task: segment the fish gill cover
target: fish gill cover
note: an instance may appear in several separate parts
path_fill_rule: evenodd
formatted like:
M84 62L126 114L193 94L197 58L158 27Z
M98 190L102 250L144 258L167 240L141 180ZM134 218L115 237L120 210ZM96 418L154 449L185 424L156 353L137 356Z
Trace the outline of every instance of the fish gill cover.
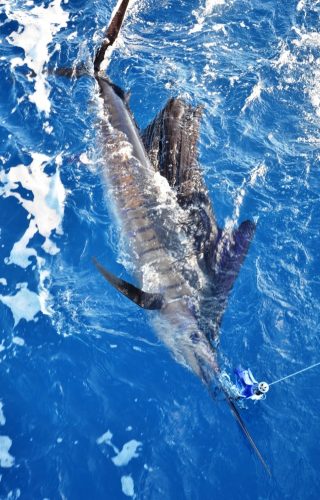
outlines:
M119 238L118 227L101 178L102 151L97 128L101 107L92 74L74 79L57 77L57 69L84 66L92 72L93 58L116 4L99 0L1 0L0 199L0 371L0 498L116 498L232 499L279 498L316 499L319 491L319 396L316 390L319 372L315 369L274 387L266 400L243 410L244 416L273 472L272 480L266 477L219 397L212 403L199 381L173 359L151 330L146 314L105 286L91 263L93 255L107 263L111 271L129 281L132 265L126 242ZM256 377L270 382L319 360L319 185L320 63L319 2L313 0L277 1L239 0L137 0L133 2L107 64L110 79L130 94L130 106L141 131L149 124L170 98L179 96L194 106L203 106L199 145L199 159L219 226L234 229L241 221L251 217L258 223L254 241L234 287L221 326L219 353L220 365L229 374L238 363L251 367Z

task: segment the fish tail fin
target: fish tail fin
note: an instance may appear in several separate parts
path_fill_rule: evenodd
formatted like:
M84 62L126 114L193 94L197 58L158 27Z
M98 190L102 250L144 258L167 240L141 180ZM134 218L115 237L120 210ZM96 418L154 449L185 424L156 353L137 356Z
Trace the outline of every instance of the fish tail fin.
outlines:
M119 6L111 20L110 24L106 31L104 39L99 49L97 50L94 61L94 70L96 74L100 71L100 67L104 59L106 51L116 40L123 22L128 5L130 0L122 0Z

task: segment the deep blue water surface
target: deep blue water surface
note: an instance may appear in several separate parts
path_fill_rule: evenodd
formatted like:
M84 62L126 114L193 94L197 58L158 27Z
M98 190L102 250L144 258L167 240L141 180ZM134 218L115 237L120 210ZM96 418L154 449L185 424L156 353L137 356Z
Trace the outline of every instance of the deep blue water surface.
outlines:
M200 381L177 362L157 339L148 322L148 316L109 287L92 266L92 255L98 256L115 272L128 277L123 266L127 259L119 245L117 225L107 207L101 176L97 127L97 90L91 76L68 80L45 70L90 62L113 9L113 0L37 0L33 2L1 0L0 162L0 378L0 499L118 499L130 497L151 500L319 499L320 478L319 425L319 367L272 387L265 401L247 405L242 414L273 474L269 479L244 438L222 397L213 403ZM249 366L258 379L272 381L319 361L320 176L320 60L319 1L313 0L136 0L128 15L107 71L112 80L131 94L131 107L139 127L145 127L171 96L182 96L192 104L204 106L199 147L199 156L220 227L250 218L257 221L257 233L231 295L222 325L219 349L220 364L229 374L238 363ZM13 42L12 35L30 25L39 27L27 36L35 42L30 54L40 67L25 60L27 50ZM49 87L50 112L41 111L30 99L41 76ZM56 21L41 31L43 12L37 8L51 6L62 19L61 7L68 17L63 24ZM51 209L57 218L47 235L37 227L30 233L35 217L48 219ZM13 181L15 169L25 167L26 181ZM127 442L128 460L113 460ZM57 248L53 251L42 247L47 237ZM42 61L39 46L49 51ZM22 241L15 257L12 253L15 244ZM36 153L46 155L35 164ZM37 204L43 192L44 205ZM25 64L13 63L18 56ZM26 262L20 258L29 252Z

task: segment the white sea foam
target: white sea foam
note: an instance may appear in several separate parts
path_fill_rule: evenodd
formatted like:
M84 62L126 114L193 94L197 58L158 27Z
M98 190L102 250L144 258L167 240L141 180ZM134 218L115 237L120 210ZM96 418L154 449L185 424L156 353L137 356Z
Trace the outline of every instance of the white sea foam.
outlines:
M66 193L60 177L61 154L57 157L56 162L57 166L54 175L49 175L45 172L45 168L50 158L45 155L37 153L31 153L32 161L29 166L21 165L12 167L7 173L0 171L0 181L2 185L0 192L4 197L15 197L27 213L27 227L21 238L14 244L9 256L6 260L7 265L14 264L26 269L31 263L31 256L36 259L39 275L39 294L29 290L27 283L21 284L18 292L14 295L0 295L0 301L12 310L15 327L23 319L30 321L34 319L39 312L50 315L51 311L48 304L50 297L45 285L49 275L45 267L45 260L37 254L36 250L31 246L34 235L39 234L45 239L42 247L45 252L52 255L56 254L59 250L51 238L52 233L61 234ZM19 185L29 194L19 192Z
M112 448L116 455L112 458L112 462L118 467L126 466L133 458L137 458L139 455L137 451L142 445L142 443L136 440L131 440L124 444L121 450L120 450L114 445L112 441L113 435L109 429L96 440L97 444L101 445L102 444L106 444Z
M143 352L143 351L140 347L136 346L133 346L132 349L139 352Z
M8 37L8 41L13 45L23 48L25 55L24 59L18 57L11 59L11 64L13 68L26 64L35 74L35 92L29 96L30 101L35 104L39 112L44 112L47 117L50 113L51 105L49 98L50 89L44 73L44 68L49 59L49 55L48 46L52 41L55 34L62 28L66 26L69 16L61 7L61 0L53 0L46 8L44 5L36 6L29 4L33 7L28 11L24 6L20 9L10 0L6 0L5 7L6 14L9 19L17 21L20 26L19 30L13 33Z
M293 30L299 37L299 38L292 41L293 44L299 47L303 46L320 47L320 33L318 32L305 32L297 27L294 27Z
M48 121L47 121L46 122L45 121L43 125L43 129L49 136L53 131L53 126L50 125Z
M0 285L6 286L7 284L7 280L4 278L0 278Z
M18 291L15 295L0 295L0 301L8 307L10 308L13 315L14 321L14 327L23 319L30 321L35 319L36 315L40 312L45 314L49 314L49 312L45 305L45 301L41 299L41 291L39 295L38 294L29 290L26 283L19 284L20 289Z
M130 440L130 441L124 444L122 448L115 457L112 458L113 464L119 467L128 465L128 463L134 458L136 458L140 455L136 452L142 445L142 443L138 441L134 440Z
M6 500L18 500L20 498L21 494L21 490L19 488L15 488L17 489L12 490L11 489L6 498ZM42 500L50 500L45 498Z
M267 172L267 168L265 164L263 163L253 168L253 169L250 173L250 177L249 182L251 186L254 186L259 178L265 178L265 176Z
M299 11L303 10L305 6L306 0L299 0L298 4L297 5L297 11Z
M320 58L310 53L314 48L318 54L320 46L320 32L306 32L296 27L294 29L298 36L299 37L291 42L299 49L303 51L308 48L308 52L304 59L304 66L307 67L307 71L304 71L304 78L306 85L307 94L309 95L311 103L315 110L316 113L320 118Z
M5 262L8 264L15 264L25 269L30 263L30 257L38 255L34 249L27 247L30 241L37 232L37 228L34 220L31 220L29 226L25 232L20 240L15 243L11 251L9 259Z
M134 482L131 476L130 475L126 475L121 477L121 481L122 491L124 494L125 495L130 497L134 497Z
M5 425L6 421L3 411L3 404L0 400L0 424L1 426Z
M25 345L25 342L23 338L16 336L12 338L12 342L16 345L21 346L21 347Z
M21 239L14 244L10 256L7 261L7 264L15 264L25 269L30 263L30 256L38 257L36 251L28 246L33 237L38 233L44 237L45 241L42 246L43 250L52 255L56 254L59 250L55 244L50 238L54 231L58 234L63 233L61 228L64 212L64 205L66 194L64 187L61 181L59 168L57 167L55 174L50 176L45 171L45 167L50 158L45 155L37 153L32 153L32 162L28 167L24 165L19 165L11 168L8 173L0 172L0 181L4 184L0 192L5 197L15 197L28 213L29 224ZM25 197L17 191L19 184L26 190L32 193L32 197Z
M109 429L96 440L97 444L101 445L102 444L107 444L113 447L112 440L113 435ZM118 450L116 447L116 452L118 452Z
M282 42L281 41L280 48L280 53L278 59L273 62L274 67L282 68L284 66L288 66L292 65L296 63L296 59L295 55L291 53L287 46L287 45Z
M320 117L320 59L317 55L320 47L320 33L315 31L306 32L305 28L295 26L291 29L297 36L291 43L291 47L282 42L280 46L279 58L272 63L276 68L288 70L284 80L288 84L296 84L297 79L301 79L305 86L305 92L310 98L311 103L315 109L316 115ZM304 3L301 3L301 10L304 6ZM296 76L300 74L302 76Z
M228 34L227 29L225 25L225 24L220 23L216 23L212 28L213 31L216 32L222 31L224 35L226 35Z
M314 79L309 88L308 93L310 97L311 102L315 109L317 116L319 116L320 118L320 58L317 62L317 65L314 70Z
M246 99L244 105L241 110L241 112L244 112L252 102L253 102L260 99L262 88L263 90L263 83L259 78L259 80L255 86L253 88L251 93Z
M201 31L205 21L207 17L211 15L214 11L216 7L221 6L225 4L225 0L206 0L205 5L198 10L194 10L192 13L196 18L197 22L194 26L194 27L189 30L189 33L193 33Z
M87 154L88 153L82 153L79 158L82 163L86 165L89 165L93 163L92 160L90 160Z
M10 455L9 451L12 445L12 440L7 436L0 436L0 467L5 468L9 468L13 466L14 464L14 456Z

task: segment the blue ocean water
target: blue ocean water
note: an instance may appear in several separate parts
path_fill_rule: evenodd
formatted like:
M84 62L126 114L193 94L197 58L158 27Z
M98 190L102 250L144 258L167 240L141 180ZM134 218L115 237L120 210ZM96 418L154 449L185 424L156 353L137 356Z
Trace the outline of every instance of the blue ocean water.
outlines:
M57 76L53 69L91 61L115 5L113 1L94 0L44 1L1 0L0 170L0 499L9 499L191 499L317 499L320 483L318 367L272 387L265 401L247 405L240 411L273 474L269 478L251 451L222 397L213 402L198 378L176 362L152 331L146 314L109 287L95 270L90 259L97 255L113 272L129 277L123 266L129 262L119 243L118 228L108 207L99 167L97 88L91 76L71 80ZM162 0L136 0L130 9L108 67L109 78L131 94L130 105L138 125L143 129L172 96L181 96L194 105L204 106L198 154L220 227L250 218L257 222L257 232L229 300L221 329L219 351L220 364L228 374L240 363L251 368L256 377L271 382L319 361L319 219L320 65L319 0Z

